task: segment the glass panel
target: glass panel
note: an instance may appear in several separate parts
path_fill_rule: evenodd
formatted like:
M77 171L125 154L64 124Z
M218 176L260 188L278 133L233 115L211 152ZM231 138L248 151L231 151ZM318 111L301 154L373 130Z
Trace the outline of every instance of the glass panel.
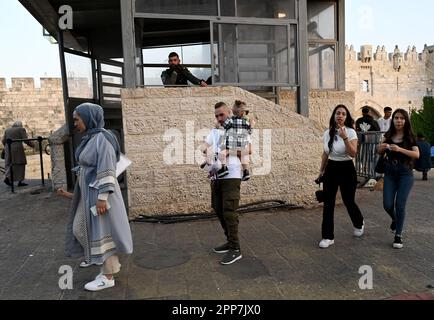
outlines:
M293 85L294 85L298 84L297 67L298 69L297 54L297 26L291 24L290 29L290 52L289 50L290 56L290 64L289 83Z
M121 75L122 75L122 68L118 66L114 66L112 65L106 64L103 62L101 62L101 71L109 72L114 73Z
M221 65L217 65L217 73L219 73L219 82L226 83L270 83L270 85L276 83L295 84L295 51L296 47L295 36L295 26L292 33L294 37L291 41L291 49L288 55L288 31L287 26L243 25L221 24L215 26L214 31L215 35L215 39L220 39L218 50L218 61L221 61ZM291 69L290 75L288 69L288 57Z
M308 34L309 40L318 39L331 39L336 40L336 35L335 28L337 23L336 22L335 10L336 4L332 2L316 2L308 1Z
M223 16L227 16L231 17L236 16L235 1L236 0L219 0L220 2L220 15Z
M236 51L236 34L234 25L224 24L216 24L213 31L214 33L214 38L218 44L218 53L216 59L216 78L217 82L236 83L238 78L236 71L237 68L235 55Z
M122 79L121 77L105 76L106 75L102 76L102 82L107 83L119 84L122 85Z
M310 45L309 52L309 63L310 85L312 89L336 89L335 72L335 46L328 44L318 44L316 45Z
M93 87L92 68L91 59L73 54L65 53L65 59L67 79L68 91L69 97L84 98L93 98Z
M162 86L163 84L161 78L161 73L165 70L164 68L154 67L147 67L145 68L144 69L144 85L151 86Z
M211 64L210 51L210 46L211 45L207 44L205 45L201 45L183 46L181 49L182 60L184 64Z
M191 15L204 15L217 16L217 0L136 0L136 11L142 13L149 13Z
M175 52L179 55L182 64L211 64L210 53L210 44L205 45L200 45L182 46L159 48L152 48L143 50L143 60L145 64L168 64L168 57L171 52Z
M168 57L171 52L177 52L180 57L181 61L182 60L181 47L179 46L173 46L175 47L154 48L144 49L143 52L143 60L145 64L168 64Z
M120 95L121 93L121 88L110 87L104 86L103 89L104 94L115 94Z
M157 48L143 49L143 58L144 64L155 64L155 66L147 67L144 68L144 77L145 85L162 85L161 78L161 74L166 68L166 64L168 67L168 55L172 52L178 53L182 64L187 66L196 78L207 80L211 75L211 68L210 47L209 43L204 45L197 45ZM201 64L209 65L209 67L201 68L193 68L188 65ZM158 65L165 65L163 66L156 66Z
M295 0L270 0L266 1L262 0L237 0L237 15L241 17L274 18L289 19L296 19L295 8ZM230 1L221 0L222 8L226 6L225 2L232 2Z

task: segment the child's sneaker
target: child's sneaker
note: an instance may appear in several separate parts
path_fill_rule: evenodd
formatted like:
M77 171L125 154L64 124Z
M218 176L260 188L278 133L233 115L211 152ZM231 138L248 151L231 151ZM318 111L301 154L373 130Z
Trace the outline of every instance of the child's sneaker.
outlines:
M248 169L245 169L243 172L243 174L242 181L246 181L250 180L251 177Z
M229 171L227 166L226 165L222 165L221 169L217 172L217 177L220 178L224 177L229 174Z

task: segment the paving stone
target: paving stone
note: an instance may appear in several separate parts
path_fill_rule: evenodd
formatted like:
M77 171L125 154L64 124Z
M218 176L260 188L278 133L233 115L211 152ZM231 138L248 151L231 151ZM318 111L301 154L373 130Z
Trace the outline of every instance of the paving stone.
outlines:
M240 216L240 236L243 258L233 265L223 266L218 263L223 256L212 252L212 247L225 243L224 235L219 222L215 220L168 224L131 223L135 253L120 256L122 267L114 288L94 293L84 291L83 285L94 278L99 271L99 267L79 268L80 259L64 258L64 238L69 202L46 191L33 196L24 191L13 195L3 192L0 196L0 273L0 299L66 299L70 300L125 299L167 300L212 299L218 300L235 299L314 299L318 300L339 299L432 299L434 280L434 220L431 213L434 202L434 179L424 183L417 180L408 202L403 251L392 249L393 235L389 232L390 219L382 208L382 193L358 190L357 201L365 217L366 233L361 239L352 237L353 227L344 206L337 206L335 213L336 244L327 250L318 249L321 233L322 208L290 211L283 209L267 212L250 213ZM73 290L61 290L58 285L61 265L69 265L73 270ZM359 288L360 266L371 266L373 271L373 290L363 290Z

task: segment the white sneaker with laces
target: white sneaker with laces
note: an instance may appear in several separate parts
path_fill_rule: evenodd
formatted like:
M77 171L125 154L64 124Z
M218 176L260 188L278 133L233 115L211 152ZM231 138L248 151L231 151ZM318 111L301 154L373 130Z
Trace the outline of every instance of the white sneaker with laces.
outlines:
M319 247L325 249L329 247L334 244L334 240L324 239L319 243Z
M105 289L110 288L115 286L115 282L114 278L111 280L110 280L104 275L98 275L95 280L86 284L84 288L89 291L99 291Z
M81 262L79 266L82 268L86 268L91 266L93 264L89 264L85 262L87 261L82 261L84 262ZM96 264L94 265L101 266L102 264L102 263L100 264Z
M355 237L359 237L363 236L365 229L365 225L363 225L361 229L359 229L355 228L354 231L354 235Z

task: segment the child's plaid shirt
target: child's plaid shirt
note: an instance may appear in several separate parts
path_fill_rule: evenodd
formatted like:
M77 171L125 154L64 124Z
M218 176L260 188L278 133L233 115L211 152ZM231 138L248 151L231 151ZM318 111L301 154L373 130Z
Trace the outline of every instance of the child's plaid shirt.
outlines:
M251 128L250 124L246 118L233 117L226 120L223 126L225 130L225 148L227 149L244 150L250 142Z

